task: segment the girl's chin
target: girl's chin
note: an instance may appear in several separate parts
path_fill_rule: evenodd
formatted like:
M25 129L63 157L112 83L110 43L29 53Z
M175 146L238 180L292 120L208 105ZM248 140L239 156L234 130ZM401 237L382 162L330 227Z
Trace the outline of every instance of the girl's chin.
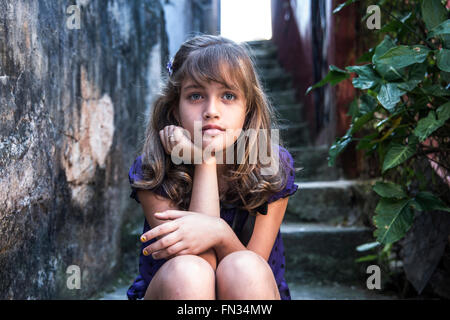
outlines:
M209 138L204 138L202 142L202 149L204 150L207 148L215 152L222 151L226 149L227 147L224 140L219 138L217 139L211 138L207 137Z

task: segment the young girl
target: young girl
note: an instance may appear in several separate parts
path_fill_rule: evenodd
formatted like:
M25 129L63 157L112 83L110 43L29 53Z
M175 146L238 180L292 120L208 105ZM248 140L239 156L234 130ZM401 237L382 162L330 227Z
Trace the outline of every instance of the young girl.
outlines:
M141 204L145 215L144 228L141 238L142 246L139 262L139 275L127 293L129 299L292 299L284 277L285 255L280 229L290 195L296 192L298 187L294 182L293 160L289 152L278 143L273 145L271 130L277 125L272 108L263 91L247 47L219 36L199 35L186 41L168 65L169 77L160 97L155 102L152 116L147 128L143 150L130 169L129 176L132 189L131 197ZM280 163L272 175L262 173L266 166L259 161L249 161L252 150L258 147L258 141L266 142L271 163ZM242 139L249 130L256 134L242 145ZM242 158L236 156L239 144L243 149Z

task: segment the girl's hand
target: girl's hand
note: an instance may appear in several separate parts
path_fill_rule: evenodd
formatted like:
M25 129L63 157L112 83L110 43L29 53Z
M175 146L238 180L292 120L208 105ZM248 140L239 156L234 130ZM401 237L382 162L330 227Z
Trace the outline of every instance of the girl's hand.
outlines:
M181 156L182 162L192 164L194 157L196 148L197 150L197 154L202 155L202 150L196 146L195 147L194 143L190 140L188 131L182 127L177 126L173 125L163 127L165 128L159 131L160 138L164 148L167 154L171 155L173 149L179 144L180 144L179 148L184 151L180 154L177 152L173 155L177 157Z
M167 210L160 213L155 213L155 217L161 220L168 219L172 221L161 224L145 233L141 237L141 242L146 242L153 238L164 235L162 238L143 249L144 255L153 254L153 259L160 259L170 257L177 255L188 254L198 255L215 246L220 242L222 231L222 222L221 218L190 211L172 210Z

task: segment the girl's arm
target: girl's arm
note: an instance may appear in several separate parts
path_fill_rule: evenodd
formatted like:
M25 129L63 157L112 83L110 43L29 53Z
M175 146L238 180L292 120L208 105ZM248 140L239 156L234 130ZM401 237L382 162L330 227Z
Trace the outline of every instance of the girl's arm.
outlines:
M267 261L268 260L285 213L289 197L285 197L273 202L268 205L267 215L258 214L255 219L255 223L253 233L247 247L243 245L229 225L225 223L223 225L223 230L221 240L218 245L214 247L217 255L217 261L218 263L227 255L235 251L250 250L258 254Z
M137 189L137 196L140 202L144 212L145 217L149 225L152 229L159 225L167 222L167 220L162 220L155 218L154 213L169 210L180 210L180 208L176 205L169 199L158 195L152 191L141 189ZM162 237L157 237L158 240Z
M215 158L214 158L205 163L195 165L193 187L189 209L189 211L198 212L220 218L220 204L218 188L217 174L217 170ZM198 255L210 263L214 270L216 270L217 264L217 258L213 247L211 248L201 254Z
M218 189L216 160L213 155L207 159L203 159L201 164L195 164L194 178L190 204L188 211L198 212L220 218L220 206ZM182 150L190 150L190 157L185 160L194 160L196 146L192 142L184 133L186 129L172 125L170 125L159 131L160 138L163 146L167 154L171 155L174 146L180 144L183 146ZM205 259L216 271L217 261L216 254L213 247L198 255ZM169 140L168 136L173 136L175 139ZM200 149L202 153L204 151Z
M152 230L158 226L167 222L172 221L167 219L159 219L155 217L155 212L163 212L169 210L179 210L181 209L170 200L164 197L160 196L153 192L148 190L138 189L137 194L138 198L141 204L147 221ZM217 258L213 248L212 248L198 255L206 260L211 266L215 271L217 266ZM156 239L160 239L165 236L163 235L155 237ZM172 255L166 258L169 259L178 255L179 254Z

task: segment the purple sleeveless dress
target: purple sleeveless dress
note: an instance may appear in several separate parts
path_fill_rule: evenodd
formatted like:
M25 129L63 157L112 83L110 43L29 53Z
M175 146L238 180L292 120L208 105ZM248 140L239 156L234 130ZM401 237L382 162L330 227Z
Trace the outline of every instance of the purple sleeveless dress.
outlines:
M144 256L142 250L149 245L157 240L154 238L147 242L142 244L139 260L139 274L127 292L128 299L134 300L143 298L151 280L158 270L167 260L165 259L153 259L152 256ZM285 269L285 252L280 230L279 230L273 247L268 260L269 265L273 272L280 294L281 300L291 300L290 292L284 277ZM284 161L280 161L280 164L285 163L290 165L282 166L280 165L280 169L288 170L289 174L287 183L284 189L268 198L267 204L273 202L281 198L287 197L297 192L298 186L294 183L295 179L294 162L292 157L286 149L280 146L280 158L282 157ZM231 226L234 217L238 212L248 217L248 211L240 210L234 206L220 202L220 217L226 221ZM129 171L129 179L131 183L142 178L142 173L141 169L142 161L142 156L139 156L134 162ZM132 187L132 191L130 197L140 203L136 193L136 188ZM160 188L155 188L154 192L165 197L169 196ZM145 218L144 223L143 233L147 232L151 228ZM244 219L237 226L237 231L242 230ZM267 214L267 212L258 211L263 214Z

